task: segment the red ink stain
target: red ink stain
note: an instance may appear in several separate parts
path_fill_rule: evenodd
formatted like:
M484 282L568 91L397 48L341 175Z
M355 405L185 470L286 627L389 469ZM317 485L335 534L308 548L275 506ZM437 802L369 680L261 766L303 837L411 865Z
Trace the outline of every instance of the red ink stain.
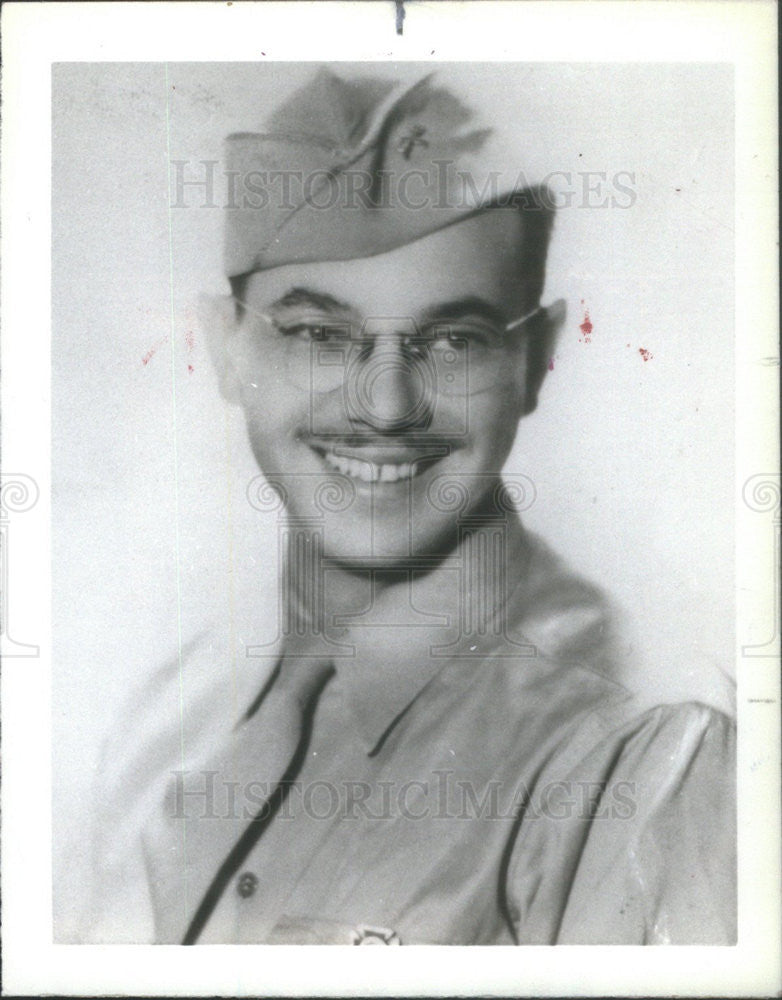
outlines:
M587 338L592 334L593 326L590 320L588 311L586 311L584 321L580 326L582 332Z
M591 343L591 336L593 329L593 325L591 322L588 310L585 310L584 315L584 321L580 324L579 328L583 335L583 342L580 336L579 341L587 344Z
M554 360L553 358L549 358L548 365L548 370L553 371L554 369Z
M161 338L160 340L156 341L142 358L142 364L146 366L166 339L167 338Z
M195 346L194 341L194 333L190 330L186 332L185 337L186 346L189 353L193 351ZM192 364L188 364L188 371L191 375L193 373L194 369Z
M645 362L653 358L653 354L648 350L643 348L639 348L639 352L644 361Z

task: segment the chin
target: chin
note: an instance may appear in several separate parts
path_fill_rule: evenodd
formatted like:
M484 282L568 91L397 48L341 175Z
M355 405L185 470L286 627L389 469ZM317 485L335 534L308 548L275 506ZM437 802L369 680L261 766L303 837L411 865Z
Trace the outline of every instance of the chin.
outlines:
M441 523L423 525L419 522L411 524L406 518L404 524L392 523L383 523L384 519L378 518L373 523L342 525L338 526L331 522L324 538L324 555L328 561L350 571L404 569L420 559L431 560L433 565L449 554L455 546L457 541L453 520L449 518ZM428 566L417 567L424 571Z

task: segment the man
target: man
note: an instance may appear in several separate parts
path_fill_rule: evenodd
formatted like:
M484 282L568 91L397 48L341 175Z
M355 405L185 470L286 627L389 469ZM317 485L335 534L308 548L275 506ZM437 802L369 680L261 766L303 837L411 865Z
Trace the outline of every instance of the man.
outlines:
M193 638L153 680L116 745L99 862L110 884L94 939L185 943L498 944L729 943L735 940L731 722L700 704L650 706L620 684L612 671L618 645L608 610L598 590L574 576L521 524L512 502L532 486L522 477L500 477L521 420L535 408L565 305L541 306L553 206L545 189L526 185L497 190L466 181L488 137L458 100L429 77L406 89L378 79L344 80L324 69L277 113L264 134L237 134L228 139L229 176L239 181L227 212L226 263L232 294L211 305L206 321L223 397L241 409L258 466L284 507L281 639L274 656L253 641L252 613L234 623L247 654L233 665L225 636L208 631ZM285 170L302 185L278 199L243 197Z

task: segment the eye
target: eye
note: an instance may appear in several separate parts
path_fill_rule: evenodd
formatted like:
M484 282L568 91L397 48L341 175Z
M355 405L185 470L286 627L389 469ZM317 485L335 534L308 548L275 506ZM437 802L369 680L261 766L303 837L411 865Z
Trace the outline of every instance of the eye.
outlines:
M332 341L350 339L351 333L351 328L349 323L328 318L309 317L290 321L275 321L274 326L278 333L283 337L309 342L314 341Z
M487 350L501 345L503 340L501 332L497 329L485 323L460 320L447 323L438 324L430 328L428 334L434 349L448 348L458 351L466 351Z

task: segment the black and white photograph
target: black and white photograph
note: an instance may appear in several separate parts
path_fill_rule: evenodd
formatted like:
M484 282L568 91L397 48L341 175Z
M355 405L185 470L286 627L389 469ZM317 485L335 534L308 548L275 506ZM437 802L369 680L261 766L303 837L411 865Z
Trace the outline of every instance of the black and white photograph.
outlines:
M753 854L742 772L773 768L775 748L742 750L742 728L772 732L778 631L771 606L780 483L772 463L746 470L738 411L747 406L741 282L748 266L735 232L747 180L736 173L747 128L736 115L744 84L729 59L545 57L524 46L447 55L420 29L417 49L400 54L304 44L267 52L259 29L254 55L160 58L50 57L49 470L45 481L31 462L3 480L4 574L13 560L16 523L50 511L50 631L37 636L4 597L3 659L30 672L43 654L50 663L50 943L89 962L90 946L125 946L123 962L140 968L148 945L219 967L213 945L264 946L236 951L288 967L328 960L329 952L272 946L396 946L435 946L426 955L460 956L459 946L528 946L519 961L555 946L643 946L617 955L686 954L663 946L704 946L723 963L751 940L740 921L741 858ZM388 46L415 37L416 4L244 4L262 29L266 17L386 6ZM748 578L743 517L766 540ZM756 359L755 370L773 408L774 358ZM258 979L228 978L237 993L287 988ZM464 961L489 969L497 949L472 948ZM740 621L747 595L755 615Z

